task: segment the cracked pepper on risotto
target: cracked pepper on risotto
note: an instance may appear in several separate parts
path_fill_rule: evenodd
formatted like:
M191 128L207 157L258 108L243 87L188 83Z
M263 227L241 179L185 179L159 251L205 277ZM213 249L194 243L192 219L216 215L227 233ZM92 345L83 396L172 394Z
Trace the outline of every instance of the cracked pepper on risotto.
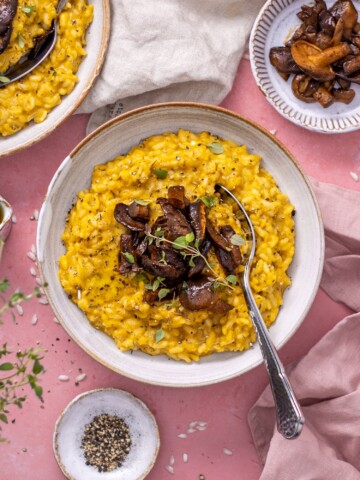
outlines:
M21 79L8 85L6 74L8 69L16 65L23 56L33 49L39 39L49 31L56 16L56 8L59 0L18 0L15 15L10 26L11 30L11 35L8 43L0 55L0 81L5 84L0 89L0 135L5 136L11 135L27 126L32 121L39 123L43 122L51 110L61 102L61 97L72 92L78 80L76 73L83 58L86 54L86 31L93 18L93 5L88 4L87 0L70 0L59 15L58 28L58 36L55 47L47 59L42 62L37 68Z
M152 355L165 354L177 360L196 361L199 357L217 352L246 350L257 340L237 276L244 268L242 257L249 245L233 204L215 191L215 185L220 182L236 195L249 213L257 235L257 246L250 277L253 294L268 327L274 322L281 306L284 291L291 283L286 272L294 255L294 209L286 195L281 192L272 176L260 166L261 158L248 152L246 147L204 132L197 134L180 129L178 133L166 133L148 138L125 154L94 168L91 186L80 193L68 216L62 239L66 250L60 261L59 278L69 297L85 314L93 326L109 335L121 350L140 350Z

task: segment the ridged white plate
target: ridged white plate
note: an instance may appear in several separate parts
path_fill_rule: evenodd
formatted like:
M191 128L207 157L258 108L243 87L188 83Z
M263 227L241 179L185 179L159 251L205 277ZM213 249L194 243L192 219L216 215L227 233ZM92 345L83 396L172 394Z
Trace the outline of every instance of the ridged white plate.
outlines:
M338 102L325 109L318 103L308 104L297 99L292 92L291 87L292 74L286 83L270 63L269 54L271 47L283 46L285 42L301 22L296 15L304 4L311 5L311 0L268 0L261 10L255 22L251 33L249 49L252 71L258 85L268 101L283 116L294 123L310 130L325 133L344 133L360 129L360 86L353 83L351 87L356 93L354 100L348 105ZM352 0L359 13L360 11L360 0ZM334 0L326 1L328 8L334 3Z
M67 214L79 191L89 187L94 166L108 161L121 154L127 153L131 147L136 145L144 138L167 131L176 131L180 128L191 130L195 132L208 131L241 144L246 144L250 150L262 156L262 164L275 178L281 190L288 195L296 210L296 253L289 271L292 278L292 286L285 294L284 302L275 324L269 331L276 346L280 347L292 336L301 323L311 305L318 288L323 266L324 244L322 223L319 210L310 185L294 158L274 137L257 125L236 114L218 107L198 104L170 104L146 107L129 112L108 122L84 139L64 161L56 173L51 183L39 217L37 240L38 263L42 281L48 284L45 290L55 314L70 336L86 351L97 360L112 369L131 378L154 384L181 387L206 385L229 379L255 367L263 360L258 346L242 353L218 353L203 358L197 363L188 364L170 359L165 356L151 356L139 351L122 352L109 337L92 327L82 312L69 300L58 279L58 261L64 250L61 240Z
M101 70L107 48L110 30L110 0L89 0L89 3L94 5L94 18L88 29L86 36L86 55L83 59L77 72L78 82L75 86L74 90L68 95L63 96L60 104L53 109L42 123L37 123L31 122L27 127L12 135L5 137L0 136L0 157L13 153L30 146L41 140L51 133L63 122L78 108L89 92Z
M155 418L143 402L126 391L111 389L98 389L83 393L70 402L58 419L56 423L53 439L53 448L55 457L66 478L70 480L138 480L144 479L154 465L160 445L159 432ZM84 432L85 425L91 422L95 416L104 413L117 416L123 419L128 426L132 444L129 453L120 467L110 472L100 472L94 467L85 465L85 457L81 448L81 443Z

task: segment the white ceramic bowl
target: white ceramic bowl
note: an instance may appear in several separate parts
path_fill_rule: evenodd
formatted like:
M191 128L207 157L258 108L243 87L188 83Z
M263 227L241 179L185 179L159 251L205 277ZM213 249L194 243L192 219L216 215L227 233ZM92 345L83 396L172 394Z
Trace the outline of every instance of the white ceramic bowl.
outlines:
M160 444L159 433L155 418L144 403L129 393L118 389L98 389L81 394L71 401L57 420L53 438L53 450L57 461L66 478L73 480L140 480L145 478L155 463ZM81 443L85 425L91 422L95 416L104 413L118 416L124 420L128 427L132 443L130 451L121 467L109 472L100 472L94 467L86 465Z
M263 360L258 346L242 353L221 353L202 358L198 363L188 364L172 360L164 356L151 356L141 352L121 352L109 337L92 327L82 312L69 300L58 279L58 261L64 250L61 240L67 214L79 191L90 186L93 167L97 164L106 162L127 151L146 137L166 131L176 131L181 127L195 132L208 131L246 146L263 157L263 165L275 178L281 190L287 194L296 209L296 252L290 269L293 285L285 293L284 304L270 333L275 345L280 348L294 333L301 323L311 305L318 288L323 266L324 245L323 230L319 209L308 181L292 156L274 137L257 125L229 111L216 107L198 104L170 104L142 108L125 114L108 122L82 141L64 161L53 178L40 214L37 239L38 264L43 282L47 282L46 293L55 314L71 337L86 351L101 363L126 376L149 383L171 386L197 386L215 383L234 377L258 365Z
M89 0L89 4L94 4L94 18L87 32L86 38L87 42L86 50L87 54L83 59L81 63L77 74L78 78L78 82L73 90L69 95L63 96L60 104L51 111L43 122L38 124L31 122L27 127L12 135L5 137L0 137L0 157L13 153L30 146L49 135L57 127L63 122L78 108L89 92L101 70L105 56L108 43L110 28L110 0Z
M310 130L325 133L346 133L360 128L360 85L353 83L351 87L356 93L354 100L348 105L338 102L325 109L318 103L307 104L296 98L291 90L291 77L286 83L270 63L269 54L271 47L283 46L285 41L301 22L296 15L304 4L308 5L314 3L309 0L268 0L260 12L254 24L251 34L249 47L252 72L259 87L271 105L283 116L294 123ZM360 0L353 0L355 6L360 13ZM327 7L331 6L336 0L326 0Z

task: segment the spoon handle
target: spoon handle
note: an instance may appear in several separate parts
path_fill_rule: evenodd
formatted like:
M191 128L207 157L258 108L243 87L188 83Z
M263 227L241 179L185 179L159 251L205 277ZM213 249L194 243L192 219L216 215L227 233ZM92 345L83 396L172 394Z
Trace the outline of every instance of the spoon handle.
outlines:
M243 290L249 313L254 325L268 375L274 399L276 414L278 431L287 439L293 439L299 436L305 420L298 402L288 379L286 373L268 333L267 328L252 294L248 278L245 277L242 281Z

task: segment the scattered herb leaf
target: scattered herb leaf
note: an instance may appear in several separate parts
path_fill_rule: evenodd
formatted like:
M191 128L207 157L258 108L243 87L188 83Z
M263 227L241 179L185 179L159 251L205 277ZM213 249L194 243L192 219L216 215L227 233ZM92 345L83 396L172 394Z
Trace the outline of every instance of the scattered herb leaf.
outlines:
M206 207L210 209L211 208L215 206L218 202L216 197L214 196L203 196L205 197L201 197L201 201L206 205Z
M35 6L31 5L27 5L29 6L22 7L21 10L28 16L30 16L32 12L33 13L36 9Z
M188 243L189 244L194 241L195 237L194 232L191 232L185 235L185 239Z
M237 234L235 234L231 237L230 241L233 245L237 246L241 246L246 244L246 243L245 239L241 236Z
M163 265L167 265L166 256L166 254L164 250L162 250L161 255L161 260L160 258L159 262L165 264Z
M157 330L155 335L155 339L156 343L160 342L165 336L165 333L162 328L161 328Z
M18 44L20 48L24 48L25 44L25 40L23 36L19 33L18 36L17 41L18 39Z
M12 363L8 362L4 363L0 365L0 370L3 371L7 371L12 370L14 369L14 365Z
M0 282L0 292L5 292L9 287L9 281L6 279L2 279Z
M186 238L186 236L179 236L181 237L177 237L174 241L173 247L178 250L182 250L185 248L189 245L189 243Z
M170 291L170 289L163 288L159 290L158 295L159 300L161 300L167 296Z
M237 277L234 275L229 275L224 279L228 282L234 285L236 285L238 282Z
M0 420L5 423L8 424L8 419L7 417L4 413L0 413Z
M9 83L10 81L11 80L7 77L2 75L0 75L0 82L6 84L4 83Z
M125 259L131 264L134 264L135 263L135 259L133 255L132 254L127 252L123 252L122 254Z
M218 155L224 152L224 148L222 144L218 142L213 142L207 145L207 146L213 154Z
M150 204L151 202L150 200L146 200L137 199L133 200L139 205L144 206L146 206Z
M164 169L154 169L154 172L158 179L165 179L168 175L168 171Z
M137 273L134 277L135 280L140 281L147 281L148 279L148 278L145 274L141 273Z

